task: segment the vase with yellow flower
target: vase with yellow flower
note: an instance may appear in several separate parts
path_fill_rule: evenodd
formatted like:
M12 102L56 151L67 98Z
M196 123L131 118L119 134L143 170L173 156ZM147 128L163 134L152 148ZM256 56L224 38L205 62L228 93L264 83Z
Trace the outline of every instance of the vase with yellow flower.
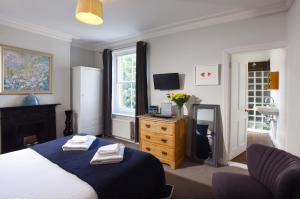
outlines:
M177 113L177 118L183 118L183 113L182 109L184 104L189 100L190 96L190 95L183 93L171 93L166 96L170 99L170 100L176 104L178 110Z

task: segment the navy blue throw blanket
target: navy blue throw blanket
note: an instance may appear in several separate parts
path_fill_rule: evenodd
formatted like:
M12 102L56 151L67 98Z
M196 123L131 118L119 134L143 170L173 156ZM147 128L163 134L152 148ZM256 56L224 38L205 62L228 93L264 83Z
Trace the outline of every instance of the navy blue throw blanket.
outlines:
M90 161L99 147L110 144L111 142L98 138L97 138L88 151L62 151L62 147L70 137L66 137L60 139L37 145L32 147L32 149L59 166L68 172L73 174L89 184L97 192L99 199L152 199L159 198L165 186L165 176L163 168L158 159L151 155L131 148L125 148L123 161L121 163L102 165L90 165Z

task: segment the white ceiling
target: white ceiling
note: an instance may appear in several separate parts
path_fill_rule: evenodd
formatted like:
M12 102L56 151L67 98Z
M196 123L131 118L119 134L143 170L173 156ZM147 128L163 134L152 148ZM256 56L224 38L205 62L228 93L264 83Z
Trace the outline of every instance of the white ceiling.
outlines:
M53 31L70 35L78 42L103 43L133 35L140 34L152 30L194 21L201 19L234 12L261 8L272 5L281 4L290 0L104 0L104 24L96 27L83 24L75 20L74 15L77 0L0 0L0 20L5 19L14 23L26 25L29 27L38 27L48 31Z

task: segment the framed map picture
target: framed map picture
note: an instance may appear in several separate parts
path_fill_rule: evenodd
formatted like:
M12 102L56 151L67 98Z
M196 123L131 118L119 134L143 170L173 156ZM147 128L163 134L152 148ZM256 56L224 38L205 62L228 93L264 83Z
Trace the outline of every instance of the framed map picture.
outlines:
M217 65L200 65L195 67L195 83L197 86L206 85L219 85L219 65L215 64Z
M0 46L1 55L0 76L0 94L21 94L36 93L34 94L52 93L52 65L53 55L46 53L35 51L18 48L7 46Z

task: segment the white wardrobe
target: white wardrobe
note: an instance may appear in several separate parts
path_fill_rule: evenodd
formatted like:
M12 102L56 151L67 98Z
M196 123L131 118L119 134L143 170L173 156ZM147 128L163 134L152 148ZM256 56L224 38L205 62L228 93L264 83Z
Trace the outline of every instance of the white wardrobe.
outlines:
M92 135L101 135L101 106L100 102L102 101L100 94L102 88L100 87L101 83L100 81L101 75L101 69L97 68L88 67L81 66L72 67L72 106L74 118L74 122L75 132L80 133L84 133Z

